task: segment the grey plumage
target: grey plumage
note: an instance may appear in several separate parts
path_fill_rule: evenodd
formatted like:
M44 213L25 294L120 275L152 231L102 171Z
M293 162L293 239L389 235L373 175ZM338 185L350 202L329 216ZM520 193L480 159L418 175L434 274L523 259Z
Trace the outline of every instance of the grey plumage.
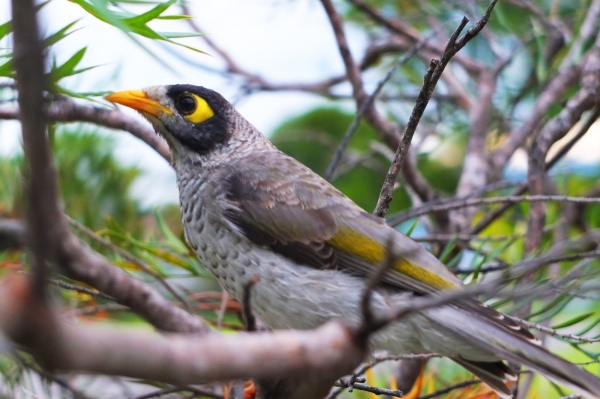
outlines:
M361 319L360 300L365 280L384 257L391 237L393 256L398 260L373 295L374 311L384 311L417 295L424 295L444 289L461 289L462 283L432 255L419 245L360 208L348 198L302 164L280 152L218 94L202 87L177 85L145 89L144 108L121 102L141 110L158 132L166 138L172 151L179 187L184 226L187 239L202 262L234 298L242 300L244 286L256 275L259 279L251 298L252 309L265 324L272 328L311 329L333 318ZM536 344L536 339L516 322L475 300L469 299L409 316L372 336L372 347L396 354L435 352L453 359L478 376L504 397L511 397L505 382L516 377L501 361L508 360L523 364L594 397L600 390L600 380L570 363L551 354ZM205 118L181 110L183 97L189 105L192 100L197 102Z

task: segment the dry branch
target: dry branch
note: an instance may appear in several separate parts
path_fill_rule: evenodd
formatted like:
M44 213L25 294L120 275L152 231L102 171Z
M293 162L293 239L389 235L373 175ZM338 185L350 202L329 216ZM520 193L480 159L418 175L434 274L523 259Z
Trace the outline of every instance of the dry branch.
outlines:
M578 197L574 197L563 195L508 195L510 196L482 198L466 198L446 201L442 203L428 203L420 207L403 212L388 219L389 225L396 225L411 218L427 214L433 212L452 210L487 204L507 203L512 204L520 202L563 202L581 204L587 204L600 203L600 198Z
M312 331L284 331L273 333L242 333L234 335L210 334L201 336L188 334L160 334L143 329L127 328L60 322L50 306L37 305L30 300L32 294L29 279L15 276L0 289L0 326L15 341L29 348L41 362L56 369L101 374L126 376L176 384L195 384L244 378L254 378L291 377L306 373L330 377L329 386L341 375L351 372L360 362L366 354L366 346L356 341L352 329L334 321ZM36 332L45 331L43 342L35 338ZM44 348L51 347L51 354Z
M581 65L575 65L568 68L561 70L548 84L544 90L537 98L534 107L526 121L521 125L511 130L503 146L493 154L491 159L492 165L490 169L494 174L493 179L501 174L505 166L518 148L532 135L540 122L549 110L551 106L559 102L568 88L576 82L581 71Z
M36 290L43 291L47 280L45 269L46 262L52 262L65 269L72 278L87 283L113 298L120 303L130 307L156 327L165 331L192 332L207 332L209 328L200 317L189 314L175 306L145 284L133 278L123 271L114 267L102 257L88 248L68 231L67 224L62 212L58 194L56 170L45 131L45 118L65 121L88 119L96 123L133 130L140 127L120 113L88 107L81 107L70 101L63 100L53 104L59 108L45 107L43 96L46 87L42 45L38 36L36 13L32 0L14 0L13 5L13 28L15 32L15 65L20 108L4 112L3 116L20 117L22 126L25 157L28 163L30 176L27 191L28 204L27 229L27 244L34 254ZM152 132L146 137L158 137ZM146 128L139 130L145 132L150 131Z
M210 329L199 316L188 313L167 300L150 286L128 274L123 270L114 266L100 255L88 247L67 230L66 226L58 240L60 244L57 261L66 275L75 280L83 282L95 288L102 293L107 295L119 303L130 308L160 330L173 332L202 333L208 333ZM20 236L14 236L13 241L18 241L25 228L16 221L10 221L12 231ZM4 225L6 221L0 219L0 226Z
M600 108L596 108L583 124L582 123L575 135L546 163L545 170L549 170L559 162L572 148L589 130L600 116ZM511 204L507 204L493 210L485 215L475 226L470 229L467 234L477 234L479 233L511 207ZM524 182L513 191L510 195L515 196L521 195L528 190L528 182Z
M46 107L46 115L49 122L87 122L112 129L117 129L126 131L143 141L162 156L166 160L170 163L170 153L167 145L163 138L159 136L149 127L145 124L116 110L101 108L79 104L72 100L62 97ZM19 109L10 105L2 105L0 108L0 119L17 119L19 114Z
M398 59L386 74L384 78L379 82L371 95L361 104L359 109L351 124L344 135L342 140L337 148L324 176L327 181L331 181L337 166L341 160L344 153L352 137L364 115L367 110L373 106L375 100L385 85L391 78L398 68L405 63L417 52L418 52L433 35L429 35L418 42L407 52L402 55Z
M352 86L357 110L360 110L362 106L367 100L367 96L362 84L360 69L353 60L344 32L342 20L332 4L331 0L321 0L335 35L338 48L346 69L346 75ZM397 148L400 143L398 128L394 126L386 119L380 115L372 104L366 108L364 115L367 122L373 127L388 146L392 148ZM406 162L402 170L407 184L415 191L423 201L428 201L437 197L437 193L433 190L422 176L416 167L415 162ZM447 220L440 218L439 223L444 224Z
M347 0L375 22L395 34L408 40L413 44L422 40L421 34L412 27L404 23L400 19L394 20L387 18L380 12L376 9L370 6L362 0ZM485 69L484 65L465 56L457 55L454 60L463 67L466 71L475 76ZM425 47L429 52L426 57L431 58L428 54L438 54L444 52L444 45L429 42Z
M12 27L14 31L14 65L20 110L18 116L21 123L24 153L28 168L25 185L26 203L27 240L33 256L32 262L35 273L36 290L43 301L48 274L46 262L55 261L57 257L58 235L63 223L60 217L61 206L58 200L58 189L56 181L56 168L52 160L50 146L46 132L46 121L44 117L44 89L48 86L44 68L43 45L39 36L35 5L32 0L12 0Z
M544 126L539 136L532 144L529 152L528 173L528 187L531 194L536 195L543 194L543 185L546 174L546 167L545 160L550 147L558 140L565 136L568 132L580 119L584 112L598 105L600 98L600 46L596 45L592 50L583 66L580 91L568 101L564 109ZM530 253L540 246L545 219L545 210L544 203L536 202L530 208L525 248L526 253Z

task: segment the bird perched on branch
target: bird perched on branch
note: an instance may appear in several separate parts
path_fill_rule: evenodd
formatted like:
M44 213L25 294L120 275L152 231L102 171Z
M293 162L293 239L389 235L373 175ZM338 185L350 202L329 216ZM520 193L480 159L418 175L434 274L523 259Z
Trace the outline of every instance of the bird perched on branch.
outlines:
M409 303L411 298L448 290L462 289L463 285L438 259L412 240L385 224L384 220L366 212L310 169L278 150L219 94L207 88L189 85L153 86L142 91L124 91L111 94L105 99L138 110L168 142L177 176L184 228L187 239L201 261L214 275L229 294L241 302L245 285L256 276L260 279L253 289L251 299L252 310L268 326L275 329L312 329L334 318L361 319L361 296L368 278L390 254L393 263L371 296L373 312L386 312L395 305ZM531 333L512 319L471 298L409 315L374 334L370 340L373 350L385 350L393 354L436 353L450 358L483 380L503 398L511 397L505 382L517 378L502 360L519 363L595 397L600 391L600 380L585 371L545 350Z

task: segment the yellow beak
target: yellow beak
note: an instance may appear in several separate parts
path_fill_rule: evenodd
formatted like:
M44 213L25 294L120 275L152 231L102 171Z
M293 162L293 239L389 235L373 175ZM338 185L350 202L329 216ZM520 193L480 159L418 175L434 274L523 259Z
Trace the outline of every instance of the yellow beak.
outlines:
M140 90L128 90L124 91L116 92L103 97L108 101L123 105L131 108L137 111L148 113L155 116L159 116L163 113L172 114L171 110L165 107L156 101L149 98L146 93Z

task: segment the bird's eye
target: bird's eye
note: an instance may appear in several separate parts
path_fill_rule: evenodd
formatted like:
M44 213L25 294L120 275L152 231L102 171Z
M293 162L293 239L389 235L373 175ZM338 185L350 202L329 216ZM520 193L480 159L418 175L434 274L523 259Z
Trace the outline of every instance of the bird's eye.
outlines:
M185 93L176 98L175 105L181 115L190 122L196 124L201 123L214 116L214 111L205 99L193 93Z
M176 104L178 109L182 114L187 115L191 114L192 113L196 110L197 106L197 102L196 102L195 98L189 95L184 95L180 97L179 97Z

